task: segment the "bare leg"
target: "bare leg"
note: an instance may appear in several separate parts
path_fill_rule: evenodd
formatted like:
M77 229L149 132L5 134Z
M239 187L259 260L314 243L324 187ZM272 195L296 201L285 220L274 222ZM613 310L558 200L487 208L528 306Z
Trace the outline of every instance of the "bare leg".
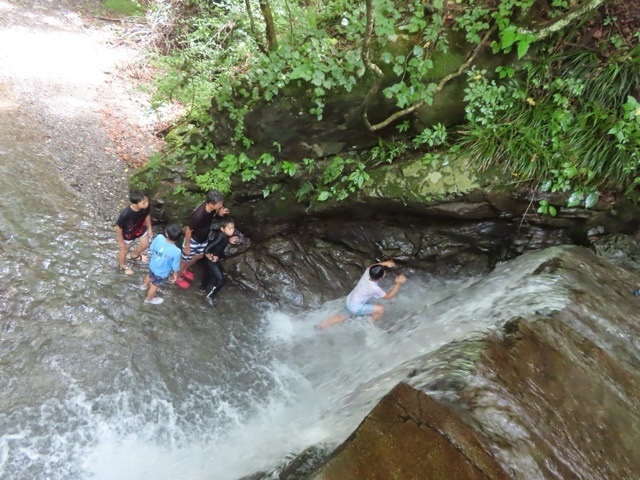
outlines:
M316 324L316 329L321 330L335 324L340 323L344 321L348 318L348 316L343 314L338 314L333 316L326 319L317 325Z
M143 284L145 288L149 288L150 282L150 276L148 273L143 283Z
M158 289L158 286L151 284L149 287L146 298L147 301L150 301L155 295ZM146 278L145 281L146 283Z
M131 248L131 245L127 245L125 242L124 247L123 247L118 250L118 263L120 266L120 268L126 268L127 266L127 253L129 253L129 248Z
M383 316L384 312L384 308L382 305L376 304L374 306L374 311L371 316L371 318L372 322L376 322Z
M202 253L201 255L196 255L191 258L192 259L187 262L181 259L180 267L178 272L178 276L180 276L190 267L203 257Z
M150 244L148 235L143 236L145 237L141 237L138 245L136 249L132 252L131 257L135 258L139 256L148 248Z

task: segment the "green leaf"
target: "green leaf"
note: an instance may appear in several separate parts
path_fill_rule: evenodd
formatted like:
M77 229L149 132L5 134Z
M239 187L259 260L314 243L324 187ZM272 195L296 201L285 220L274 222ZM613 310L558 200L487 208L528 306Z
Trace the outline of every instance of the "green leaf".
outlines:
M518 33L517 35L516 26L510 25L505 29L500 32L500 40L501 40L500 44L501 48L505 50L509 48L515 43L518 38Z
M326 201L331 195L329 191L323 191L318 195L317 200L321 202Z
M584 197L583 193L582 192L578 192L576 191L571 194L568 200L567 206L570 207L574 207L580 204Z
M528 51L531 44L531 42L527 40L522 40L518 42L518 46L517 50L518 58L521 59Z
M587 208L591 208L597 204L599 197L599 193L597 192L592 192L586 197L585 202L585 207Z

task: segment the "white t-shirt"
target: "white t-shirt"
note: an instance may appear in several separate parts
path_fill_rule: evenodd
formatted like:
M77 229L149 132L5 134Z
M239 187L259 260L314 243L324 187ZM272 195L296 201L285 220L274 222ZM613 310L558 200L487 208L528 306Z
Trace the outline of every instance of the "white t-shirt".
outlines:
M371 298L380 298L385 296L386 292L379 286L377 282L370 279L369 269L367 269L356 286L351 292L347 298L346 303L348 309L356 313Z

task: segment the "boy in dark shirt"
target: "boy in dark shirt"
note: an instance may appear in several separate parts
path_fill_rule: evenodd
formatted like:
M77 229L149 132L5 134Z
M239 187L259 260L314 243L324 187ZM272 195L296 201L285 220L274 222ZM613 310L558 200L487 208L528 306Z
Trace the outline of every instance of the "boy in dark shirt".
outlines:
M228 245L237 243L238 237L234 235L235 229L235 225L232 219L228 218L223 218L219 224L219 229L214 232L204 251L204 255L207 261L203 277L200 286L200 292L208 292L206 298L209 303L213 304L213 297L225 286L226 280L222 270L221 259L225 257L225 250ZM216 279L213 287L209 291L209 287L212 279Z
M130 258L134 260L139 260L145 263L149 260L141 254L149 247L150 239L153 235L152 225L150 216L149 201L147 196L141 190L135 190L130 193L130 205L121 211L115 225L119 249L117 257L120 269L127 275L131 275L133 272L126 264L127 255L134 240L140 239L139 243L136 249L130 254Z
M178 279L176 285L182 288L189 288L189 281L193 279L193 274L187 270L191 266L203 256L212 222L217 217L223 217L228 214L229 210L223 206L224 197L220 192L213 190L206 195L205 200L200 206L195 209L190 218L185 234L182 257Z

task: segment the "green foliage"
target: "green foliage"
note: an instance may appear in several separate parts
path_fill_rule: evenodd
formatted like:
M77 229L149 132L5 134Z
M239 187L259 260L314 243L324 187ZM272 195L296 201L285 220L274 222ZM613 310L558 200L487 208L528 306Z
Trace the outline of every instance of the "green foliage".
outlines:
M301 2L270 0L279 47L268 51L264 37L265 26L257 0L252 0L253 23L241 1L189 0L175 28L171 55L158 59L166 75L157 85L156 102L176 98L189 107L189 117L168 136L170 158L185 166L186 175L201 191L214 188L227 192L235 182L254 182L266 197L276 191L284 181L293 184L299 201L341 200L371 184L367 169L395 162L418 150L425 164L435 166L440 150L453 147L451 137L443 125L430 126L410 139L413 129L407 116L394 127L405 136L399 141L380 139L368 154L295 161L285 158L278 143L268 152L252 152L253 141L245 129L245 115L258 104L286 98L292 91L310 98L309 113L322 121L328 96L372 83L361 53L366 23L364 2L357 0L332 0ZM498 67L495 72L473 68L468 74L466 125L461 131L462 147L484 168L497 163L524 179L546 179L549 191L573 192L570 203L591 203L598 188L621 185L630 188L640 184L638 165L639 110L633 87L638 84L638 57L614 30L614 20L610 19L599 52L553 55L539 64L519 63ZM431 105L442 72L434 72L433 53L447 53L450 46L445 26L463 33L467 41L476 45L492 27L498 30L491 45L494 52L511 53L523 60L537 39L534 33L524 28L533 0L499 0L495 2L456 0L460 10L451 18L451 6L442 0L376 0L374 13L375 23L369 58L385 72L383 95L400 110L422 102ZM234 144L223 151L210 140L216 117L222 116L233 131ZM549 19L573 6L573 2L553 0L546 6ZM617 49L622 51L609 63L600 60ZM546 214L556 214L552 206L541 207ZM276 179L266 186L264 177Z
M134 0L106 0L104 3L104 8L108 10L125 15L130 16L142 15L144 12L144 7L138 2Z
M640 104L632 95L640 80L639 57L631 52L604 62L598 54L580 51L553 56L535 65L525 64L517 78L493 79L485 72L471 71L466 92L468 125L462 129L462 142L468 152L484 168L497 163L523 179L545 179L542 189L554 192L573 192L570 203L580 202L591 204L596 190L601 188L622 189L634 187L640 175ZM552 210L541 207L544 211L551 214Z
M547 215L547 214L553 217L557 216L557 211L555 207L554 206L549 204L547 200L541 200L537 212L542 214Z

